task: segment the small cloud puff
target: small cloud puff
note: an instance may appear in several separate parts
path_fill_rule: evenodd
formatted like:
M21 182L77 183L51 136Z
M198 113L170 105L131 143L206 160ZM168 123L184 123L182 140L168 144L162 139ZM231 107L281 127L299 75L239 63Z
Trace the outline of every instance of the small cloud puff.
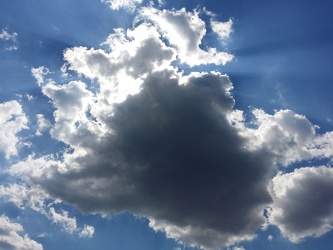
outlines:
M123 9L131 11L134 11L137 5L138 5L143 2L141 1L143 0L101 0L101 2L109 5L112 10L116 10Z

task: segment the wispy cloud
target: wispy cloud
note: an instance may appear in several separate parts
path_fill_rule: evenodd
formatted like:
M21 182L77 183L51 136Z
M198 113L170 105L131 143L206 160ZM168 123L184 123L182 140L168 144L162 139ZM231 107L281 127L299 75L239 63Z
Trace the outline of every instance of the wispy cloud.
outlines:
M109 5L112 10L126 9L130 11L134 11L137 5L138 5L143 2L141 1L143 0L101 0L102 3L105 3Z
M17 44L17 38L18 34L16 32L10 33L9 34L8 29L2 29L2 32L0 34L0 41L1 39L4 43L4 45L3 46L5 51L13 51L18 49Z

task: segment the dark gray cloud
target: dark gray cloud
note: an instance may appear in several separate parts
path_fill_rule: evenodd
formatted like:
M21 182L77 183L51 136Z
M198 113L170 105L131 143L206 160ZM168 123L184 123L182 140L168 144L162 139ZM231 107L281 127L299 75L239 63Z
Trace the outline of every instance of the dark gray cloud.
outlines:
M44 188L55 197L59 197L66 202L75 204L83 210L89 212L115 213L127 210L136 214L146 216L164 224L166 233L174 237L176 228L183 230L175 236L187 243L194 244L209 248L232 243L254 234L255 230L264 222L262 210L272 200L266 188L269 178L270 160L260 151L245 151L245 139L240 136L235 128L231 126L226 118L226 114L231 111L234 101L230 93L232 86L227 76L216 74L204 74L190 77L187 84L181 86L173 73L168 71L152 73L144 82L142 91L138 95L129 96L124 102L114 106L114 114L106 122L112 133L91 141L90 146L84 149L87 153L80 156L68 153L61 162L48 159L39 159L40 163L33 162L38 172L29 175L30 181Z
M228 95L225 88L229 81L227 77L209 75L190 79L189 84L181 86L175 81L170 80L166 73L155 75L147 79L145 87L140 94L129 98L116 108L111 127L115 130L112 145L117 150L128 169L125 169L128 180L136 186L138 195L142 200L139 210L150 210L149 215L161 219L165 219L181 226L207 226L212 228L236 233L243 230L245 226L254 221L256 226L260 219L251 213L260 206L270 200L265 190L267 167L263 159L242 150L243 142L234 128L230 127L223 114L233 106L233 99ZM250 213L243 213L244 205Z

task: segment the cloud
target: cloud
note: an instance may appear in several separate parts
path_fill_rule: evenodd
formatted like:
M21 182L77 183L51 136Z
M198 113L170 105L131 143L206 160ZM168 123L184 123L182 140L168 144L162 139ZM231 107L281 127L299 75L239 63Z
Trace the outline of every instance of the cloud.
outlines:
M332 132L327 132L324 134L319 134L315 131L319 127L314 125L303 115L297 114L290 110L277 110L273 115L266 113L260 109L252 109L252 117L247 121L242 111L238 110L235 110L228 114L228 118L231 124L239 129L239 133L249 140L246 146L249 150L256 150L260 148L267 151L271 156L275 163L281 164L284 166L288 166L293 163L318 158L331 158L333 154Z
M76 218L74 217L72 218L68 216L68 212L63 210L59 214L52 205L61 202L58 200L54 200L43 190L36 186L30 187L25 186L27 185L14 183L6 186L0 184L0 195L3 199L16 205L18 208L23 209L29 208L34 210L45 216L54 223L55 223L62 227L64 231L70 234L78 233L80 237L92 237L95 228L89 225L85 225L84 228L79 228L77 225Z
M0 218L0 247L1 249L5 249L22 250L20 249L29 250L42 250L43 246L35 241L31 239L30 239L28 235L23 235L22 237L20 232L24 231L23 230L23 228L20 224L11 222L9 218L5 215L1 215Z
M11 33L8 32L6 28L1 30L3 31L0 34L0 40L4 41L5 45L4 50L6 51L10 51L17 50L18 48L16 44L17 44L17 35L19 35L15 32Z
M94 227L88 225L84 225L84 227L79 234L81 238L82 237L86 238L84 237L91 238L93 236L94 232Z
M47 216L52 222L52 223L56 223L58 225L66 232L70 234L76 233L78 234L80 238L90 238L93 236L94 232L94 227L89 225L84 225L84 229L77 226L77 222L75 217L69 217L68 212L63 210L62 209L60 213L56 212L55 208L51 207L50 207L48 211Z
M232 250L245 250L245 248L241 246L239 247L233 247Z
M244 149L245 141L229 123L225 116L233 107L234 101L230 93L232 85L228 77L215 72L208 74L194 74L188 77L185 84L180 85L176 72L166 70L152 74L145 79L140 93L128 97L125 101L114 106L114 114L103 121L109 132L102 134L92 132L86 127L87 133L75 133L75 129L65 137L60 133L53 133L55 137L71 145L74 151L65 153L60 160L44 157L35 159L31 158L13 165L9 170L11 174L20 175L30 185L38 185L53 197L78 206L84 211L112 214L127 210L135 214L148 217L151 221L150 225L156 230L163 230L170 236L191 245L197 245L209 248L232 244L237 241L253 238L254 232L264 221L262 210L271 200L267 190L270 159L260 151L250 152ZM69 121L82 111L81 90L75 89L78 98L73 100L71 93L73 81L57 88L55 92L47 92L54 102L56 122L55 127L63 122L60 116ZM63 112L67 107L72 111ZM89 141L85 139L89 131ZM80 83L73 85L84 87Z
M142 0L101 0L102 3L105 3L109 5L112 10L118 10L123 8L126 9L130 11L134 11L134 10L138 4L142 3Z
M14 204L18 207L22 209L28 207L45 215L47 214L45 211L45 200L49 198L49 196L44 191L37 188L29 188L22 184L20 184L15 183L10 185L4 186L6 185L0 185L0 197Z
M290 173L277 175L273 179L270 191L273 198L273 202L269 216L269 222L278 226L282 233L292 242L299 242L307 237L312 236L318 237L332 230L333 220L333 213L332 209L333 203L333 169L323 166L318 167L309 167L296 169Z
M0 39L2 40L9 41L13 41L15 42L17 38L17 33L15 32L11 33L13 34L7 33L9 32L5 29L2 29L2 32L0 34Z
M290 221L296 225L286 224L290 207L299 207L298 200L291 200L296 184L304 182L312 186L309 173L293 186L286 186L283 177L288 175L292 181L297 179L295 173L280 175L271 180L280 164L286 167L295 162L321 157L329 159L333 156L332 132L317 134L316 127L304 116L289 110L279 110L269 114L260 109L255 109L246 117L243 111L233 109L235 102L232 96L233 86L228 76L214 71L184 73L175 65L180 65L177 60L190 66L212 64L223 65L233 59L232 55L202 46L207 25L197 11L189 12L185 10L158 10L152 7L140 8L132 29L115 29L99 48L74 47L64 50L63 74L70 70L78 74L80 80L59 84L49 79L44 79L50 70L41 67L31 70L44 95L49 98L54 108L53 119L48 120L41 114L37 115L37 136L48 128L53 139L62 142L67 146L49 155L33 154L11 165L7 172L25 184L1 187L0 194L20 207L27 206L42 213L69 233L76 233L81 237L91 237L95 231L92 226L77 227L76 219L63 210L55 210L53 203L64 202L75 206L84 212L112 215L126 211L148 218L150 227L188 245L211 249L225 246L237 249L234 244L255 238L255 231L266 222L264 211L270 204L269 222L278 226L283 233L290 233L290 239L296 241L311 235L321 235L328 228L326 223L314 223L304 232L296 227L297 217ZM12 128L11 119L18 119L14 124L22 124L11 134L13 138L4 144L4 151L8 156L17 154L16 145L19 140L16 134L23 129L27 121L19 104L14 101L9 104L2 104L3 125ZM232 20L224 23L210 20L211 27L220 37L227 38L232 30ZM130 6L130 2L103 1L111 6ZM277 187L281 187L287 196L280 196ZM329 214L321 213L326 219ZM303 193L296 189L302 198Z
M203 38L206 33L206 24L198 15L197 11L188 12L184 9L178 10L159 10L152 7L141 8L139 19L147 19L152 21L159 29L162 35L168 40L171 45L177 49L180 62L188 64L189 66L193 66L205 64L210 64L223 65L229 62L233 59L233 55L226 52L220 52L213 48L208 48L204 50L200 48ZM213 23L215 28L218 23ZM225 33L225 39L228 34Z
M28 128L27 126L28 120L24 113L20 104L16 101L10 101L8 102L0 103L0 124L1 128L0 133L0 152L4 152L6 159L7 159L18 154L18 148L20 140L17 134L23 130Z
M220 39L225 39L229 37L233 30L232 29L233 22L230 18L230 20L226 22L220 22L212 20L211 21L211 27L214 33L215 32L217 34Z
M83 229L78 228L77 225L76 218L74 217L72 218L68 216L68 212L61 209L61 213L56 212L54 208L52 206L49 210L49 217L52 221L52 222L57 224L61 226L67 233L71 234L75 233L75 232L79 234L80 237L86 237L90 238L93 236L94 232L94 227L85 224Z
M111 52L109 53L101 49L97 50L92 48L88 49L84 47L76 47L66 50L64 54L64 58L67 62L69 69L73 70L89 78L98 80L100 89L100 93L99 99L109 100L105 103L109 106L115 102L121 102L125 99L127 95L138 93L142 82L140 79L149 73L160 68L165 68L175 57L175 49L166 46L161 40L160 36L156 28L148 24L144 23L132 29L125 31L121 29L116 29L103 44Z
M43 66L37 68L33 68L32 67L31 72L33 76L37 81L37 82L40 87L43 83L44 85L45 80L44 78L50 73L49 69Z
M42 136L44 131L48 129L52 126L51 122L49 120L45 118L43 114L38 114L36 115L37 119L37 125L38 127L36 133L37 136Z
M76 135L84 132L86 136L86 140L89 140L89 132L86 127L89 126L93 126L93 122L89 122L86 118L85 114L87 110L89 105L93 98L91 92L86 89L86 85L82 82L78 81L72 81L65 85L56 85L53 83L49 83L42 88L42 92L52 100L55 108L54 116L56 123L53 127L52 125L50 132L53 137L66 143L74 145L76 139Z
M77 225L76 220L77 219L68 217L68 212L62 210L61 213L57 213L53 207L51 207L49 211L50 212L50 216L54 224L55 223L56 223L62 226L62 227L67 233L71 234L77 230Z

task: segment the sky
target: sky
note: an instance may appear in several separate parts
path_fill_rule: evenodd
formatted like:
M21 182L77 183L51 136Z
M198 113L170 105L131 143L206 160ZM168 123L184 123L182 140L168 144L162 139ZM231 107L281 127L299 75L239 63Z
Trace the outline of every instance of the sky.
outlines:
M0 249L29 250L77 249L214 250L260 250L275 249L298 250L333 249L333 100L333 15L333 2L328 0L278 1L256 0L186 1L150 0L61 0L55 1L13 0L0 3Z

